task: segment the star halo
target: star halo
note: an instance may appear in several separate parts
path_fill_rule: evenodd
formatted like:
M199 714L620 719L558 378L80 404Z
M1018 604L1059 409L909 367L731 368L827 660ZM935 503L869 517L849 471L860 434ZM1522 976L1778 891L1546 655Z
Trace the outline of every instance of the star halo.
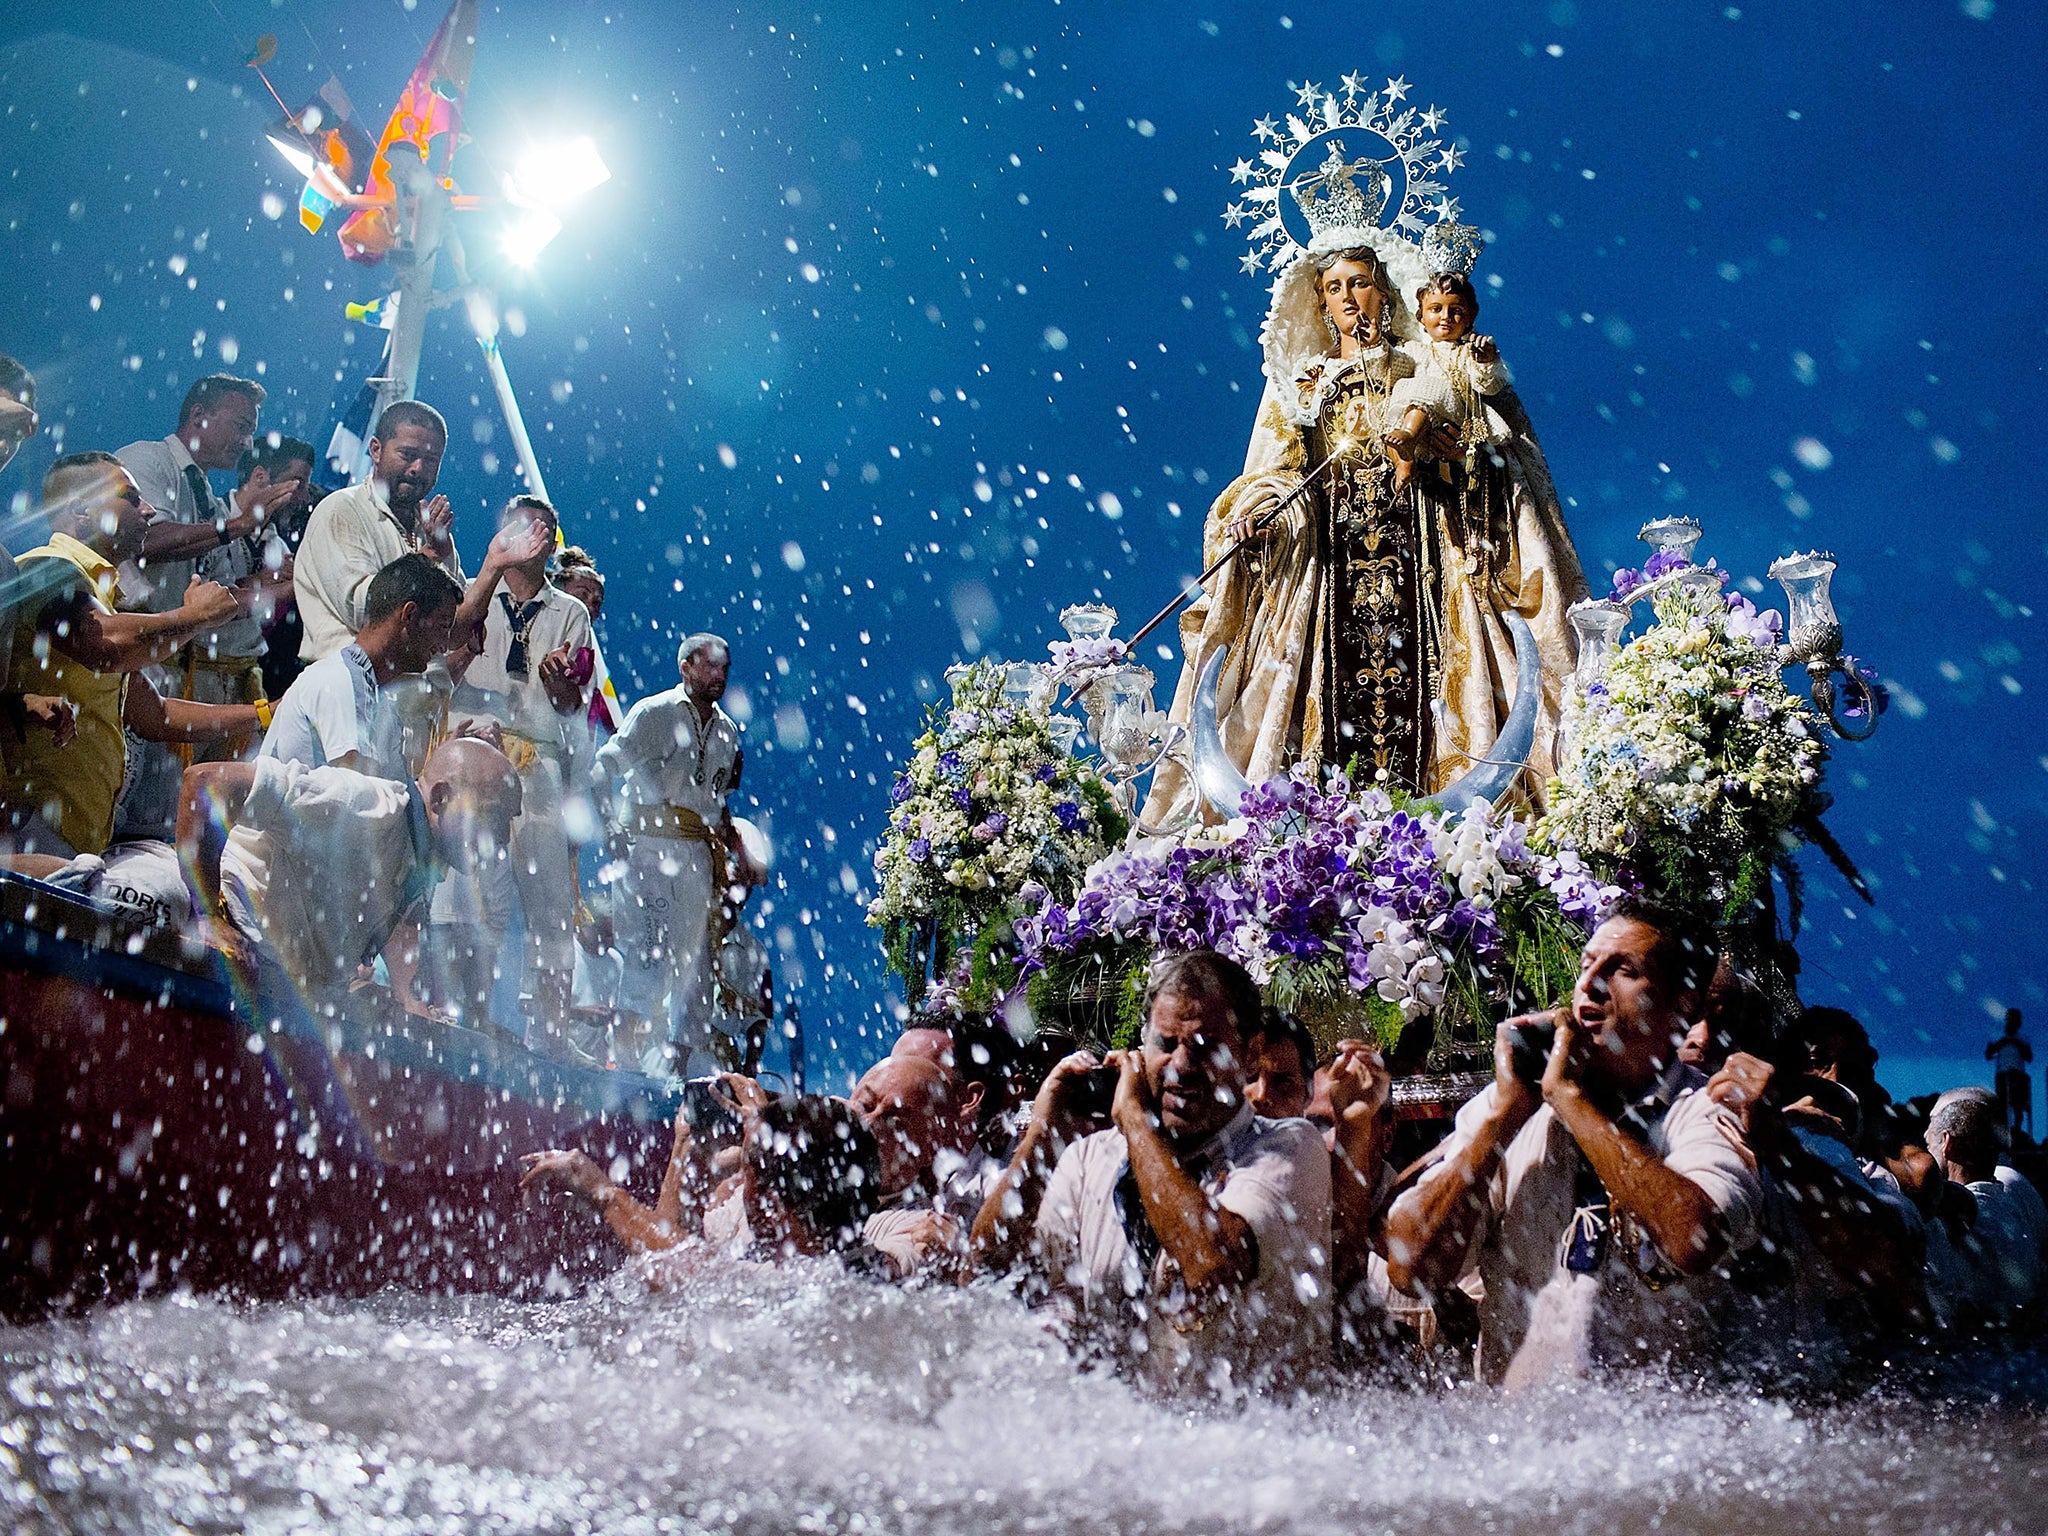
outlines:
M1437 136L1446 119L1435 105L1421 111L1405 103L1410 87L1405 77L1389 78L1381 91L1367 93L1361 76L1345 75L1336 91L1326 91L1314 83L1289 84L1300 110L1286 113L1282 121L1268 115L1254 122L1255 158L1237 160L1229 170L1233 183L1244 188L1221 215L1229 228L1251 225L1245 271L1278 270L1301 248L1286 227L1281 196L1289 184L1288 170L1314 141L1344 129L1375 135L1389 145L1403 164L1403 196L1384 225L1417 242L1427 229L1425 215L1440 221L1457 218L1458 206L1438 178L1457 168L1463 153Z

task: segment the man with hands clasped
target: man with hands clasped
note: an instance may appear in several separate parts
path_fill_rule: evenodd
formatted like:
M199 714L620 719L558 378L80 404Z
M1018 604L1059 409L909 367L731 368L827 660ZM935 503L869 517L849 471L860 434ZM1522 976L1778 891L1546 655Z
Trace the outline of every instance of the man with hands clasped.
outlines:
M1330 1156L1315 1128L1302 1120L1263 1121L1246 1101L1243 1054L1260 1021L1258 989L1239 965L1212 950L1164 958L1152 970L1141 1045L1108 1057L1117 1074L1105 1128L1085 1134L1095 1059L1084 1051L1068 1057L1047 1077L1009 1169L975 1221L974 1247L984 1265L1003 1266L1028 1255L1040 1283L1079 1332L1111 1354L1133 1359L1150 1378L1211 1386L1289 1384L1327 1360L1330 1336Z
M1706 1079L1677 1056L1713 965L1709 948L1670 914L1650 904L1624 900L1588 939L1570 1007L1547 1020L1513 1021L1497 1032L1495 1083L1461 1110L1436 1166L1395 1202L1387 1218L1387 1260L1394 1285L1427 1297L1476 1272L1484 1282L1478 1367L1483 1379L1517 1386L1614 1363L1669 1358L1710 1345L1727 1298L1724 1262L1754 1241L1762 1196L1756 1165L1734 1116L1704 1091ZM1515 1041L1546 1021L1556 1030L1539 1083L1517 1073Z

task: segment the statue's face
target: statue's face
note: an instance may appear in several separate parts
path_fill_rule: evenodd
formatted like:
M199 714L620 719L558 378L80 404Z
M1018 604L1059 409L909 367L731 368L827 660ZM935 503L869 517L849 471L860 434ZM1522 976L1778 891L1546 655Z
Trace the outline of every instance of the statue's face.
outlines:
M1364 340L1370 343L1382 339L1385 296L1377 284L1374 270L1362 262L1347 258L1334 263L1320 277L1320 292L1329 318L1343 336L1355 338L1362 322L1365 328Z
M1430 291L1423 294L1419 303L1418 318L1422 331L1438 342L1455 342L1470 334L1476 319L1476 305L1459 294Z

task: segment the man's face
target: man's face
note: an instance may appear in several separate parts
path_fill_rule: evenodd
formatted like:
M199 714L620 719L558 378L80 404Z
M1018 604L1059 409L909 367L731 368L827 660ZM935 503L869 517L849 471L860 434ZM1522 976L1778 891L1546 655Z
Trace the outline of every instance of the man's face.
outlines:
M508 766L501 774L472 780L442 781L432 786L426 798L437 851L445 865L463 872L489 867L510 844L512 823L523 811L521 782Z
M258 421L258 406L252 397L231 392L195 410L181 429L181 436L195 463L204 470L227 470L235 468L242 456L253 444Z
M390 659L399 674L423 673L431 662L450 648L452 627L457 613L457 604L450 600L429 613L422 613L416 603L406 603L400 610L402 621Z
M114 465L94 466L102 472L92 481L81 480L64 498L72 501L84 525L81 540L116 565L139 557L148 523L148 510L136 484L126 470Z
M1648 1090L1660 1070L1672 1060L1689 1027L1678 1006L1690 997L1675 995L1658 965L1656 951L1660 936L1653 927L1632 918L1621 917L1602 923L1587 942L1573 997L1573 1017L1587 1038L1589 1073L1631 1099Z
M1308 1111L1312 1088L1303 1075L1300 1052L1290 1039L1261 1034L1255 1037L1246 1050L1245 1079L1245 1096L1259 1115L1275 1119L1301 1117Z
M34 436L39 426L39 418L33 406L7 389L0 388L0 468L5 468L19 449Z
M1222 998L1194 1000L1167 993L1155 1000L1141 1045L1144 1072L1158 1108L1162 1130L1171 1140L1190 1145L1202 1141L1229 1122L1245 1098L1245 1070L1239 1033Z
M389 439L373 439L370 448L373 478L385 488L386 499L394 509L416 509L435 488L446 439L427 426L408 422L394 428Z
M604 599L603 587L588 574L578 573L562 578L557 584L565 593L583 604L593 622L601 616Z
M249 486L252 492L287 483L294 488L288 500L272 505L269 515L271 522L290 521L312 506L312 466L309 460L300 459L287 462L272 469L257 469L250 477Z
M729 654L719 645L704 645L684 661L681 667L681 679L691 699L703 708L719 701L726 692L730 662Z
M856 1087L849 1101L876 1139L880 1154L881 1193L886 1199L917 1183L930 1168L935 1154L942 1149L960 1150L965 1137L971 1136L971 1115L963 1120L956 1087L948 1071L927 1057L891 1056L869 1070Z

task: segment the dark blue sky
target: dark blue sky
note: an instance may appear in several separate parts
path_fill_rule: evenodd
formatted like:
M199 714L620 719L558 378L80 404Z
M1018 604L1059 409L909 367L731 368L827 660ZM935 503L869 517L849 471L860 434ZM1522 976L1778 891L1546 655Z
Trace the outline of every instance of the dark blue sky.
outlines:
M560 124L595 133L616 174L531 276L507 281L525 331L504 341L564 521L612 573L607 639L623 684L668 685L678 633L723 627L751 719L749 784L784 853L770 919L811 1030L851 1065L877 1053L888 993L861 907L886 779L944 665L969 651L1041 656L1059 606L1101 592L1135 623L1195 567L1202 510L1239 466L1259 379L1255 339L1265 295L1219 216L1253 119L1290 104L1289 81L1403 74L1469 150L1451 189L1494 238L1486 312L1546 445L1589 572L1636 561L1639 522L1675 510L1706 522L1705 551L1744 573L1797 546L1835 549L1848 642L1894 684L1900 702L1873 743L1837 755L1833 825L1877 890L1870 910L1814 861L1805 995L1862 1013L1907 1092L1976 1061L1996 1008L2041 1008L2048 747L2036 704L2044 528L2032 436L2043 421L2044 270L2039 11L2019 4L1486 4L863 4L485 6L461 175L481 189L505 144ZM0 20L0 255L13 284L0 341L42 376L46 416L77 449L164 432L185 382L232 356L273 390L266 423L325 440L339 367L360 372L376 341L341 315L381 280L263 206L297 192L261 139L265 100L239 53L261 31L280 37L273 78L295 105L336 72L366 118L381 120L441 13L385 0L83 5ZM487 506L513 489L509 452L473 349L451 319L430 343L421 392L454 423L445 481L473 560ZM0 480L9 497L48 461L46 444Z

